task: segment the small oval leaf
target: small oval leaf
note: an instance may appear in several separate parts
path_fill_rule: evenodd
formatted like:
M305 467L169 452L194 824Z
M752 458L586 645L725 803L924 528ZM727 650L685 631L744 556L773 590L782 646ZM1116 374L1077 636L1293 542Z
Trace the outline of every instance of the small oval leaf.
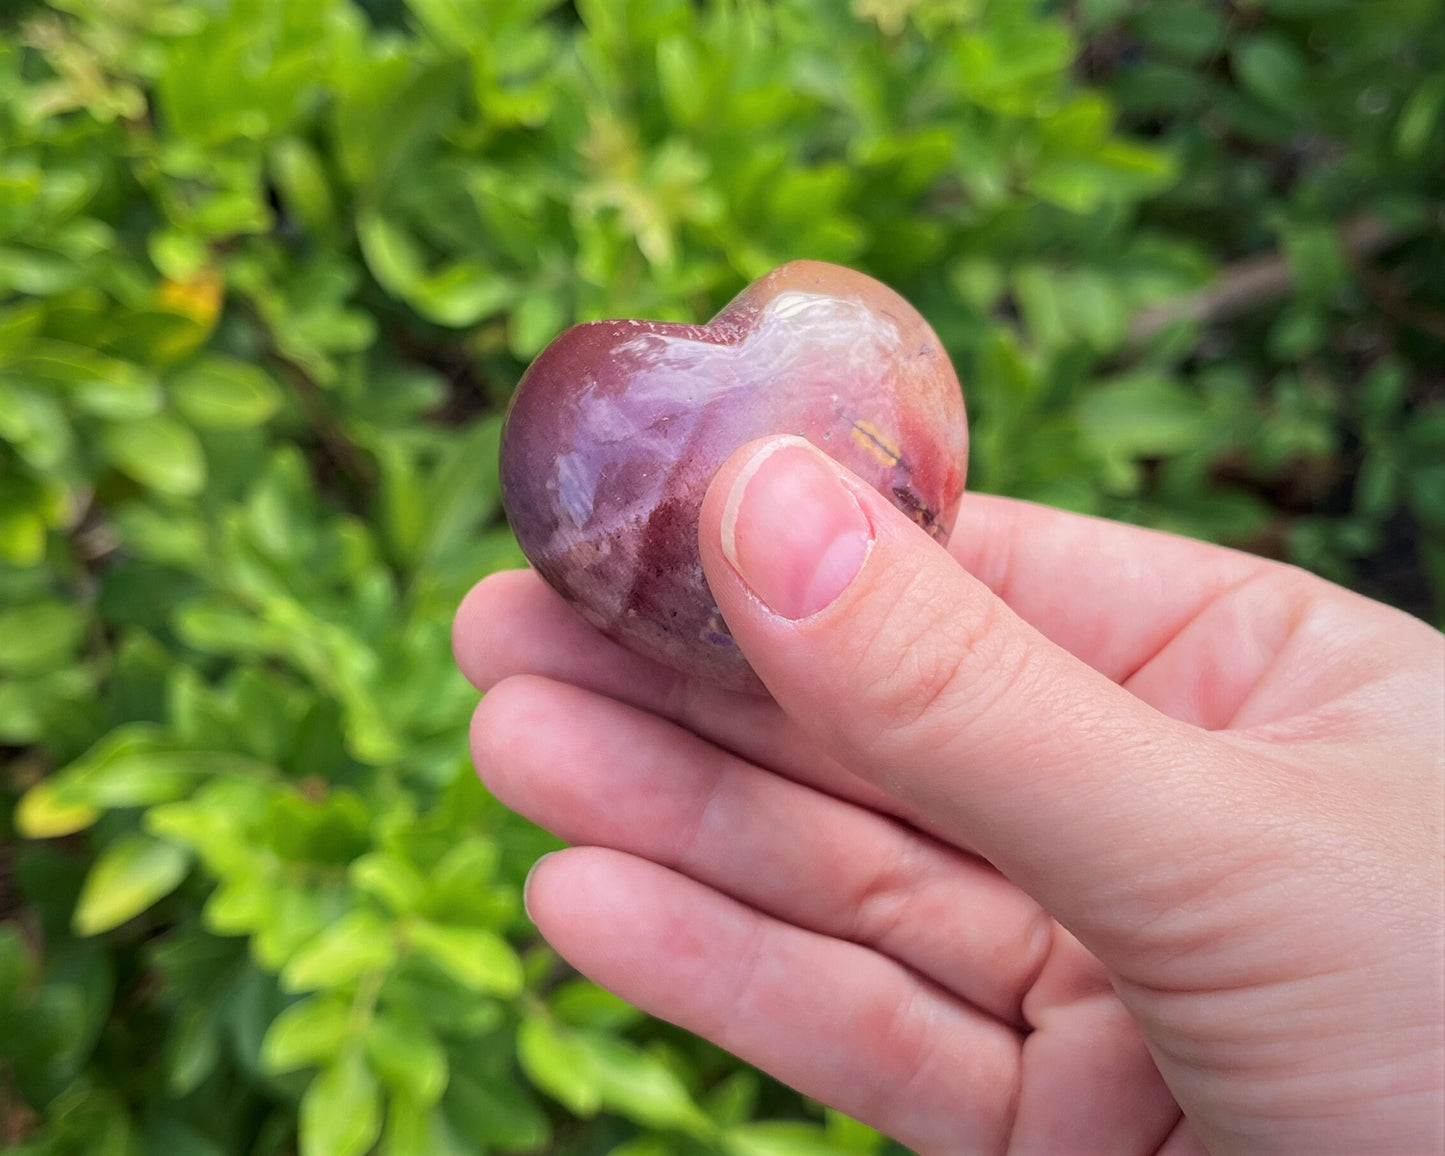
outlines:
M380 1135L381 1127L380 1091L376 1078L360 1056L354 1054L346 1057L317 1076L308 1087L300 1106L300 1156L359 1156L370 1149Z
M181 414L199 427L217 430L234 430L248 428L266 422L279 409L282 399L281 391L271 377L258 367L236 359L212 355L201 358L176 373L167 383L172 399Z
M205 457L199 441L190 429L171 416L161 414L135 420L116 423L106 428L101 439L108 458L117 468L145 486L163 493L179 496L193 496L203 488L206 476Z
M120 837L107 846L94 863L83 885L72 920L73 928L78 935L88 936L112 929L146 910L178 886L189 868L191 857L188 851L171 843L133 832Z
M481 929L442 925L418 921L410 925L408 935L412 948L469 990L507 996L516 994L521 990L523 979L521 964L514 950L498 935Z

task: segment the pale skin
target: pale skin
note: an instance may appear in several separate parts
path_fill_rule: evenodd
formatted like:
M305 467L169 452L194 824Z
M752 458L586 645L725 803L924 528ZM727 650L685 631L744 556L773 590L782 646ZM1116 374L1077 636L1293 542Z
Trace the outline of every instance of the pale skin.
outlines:
M528 571L493 575L470 592L454 625L458 663L485 696L473 721L473 758L500 800L574 845L542 861L529 882L528 908L542 935L578 970L637 1005L687 1028L926 1155L966 1153L1441 1152L1445 1139L1445 638L1420 621L1280 564L1200 543L1000 498L967 496L947 551L856 480L790 446L736 498L757 446L739 451L712 483L699 536L711 590L772 698L714 691L622 650L592 630ZM842 491L862 511L869 541L860 558L810 571L833 538L811 532ZM817 601L806 615L778 613L760 590Z

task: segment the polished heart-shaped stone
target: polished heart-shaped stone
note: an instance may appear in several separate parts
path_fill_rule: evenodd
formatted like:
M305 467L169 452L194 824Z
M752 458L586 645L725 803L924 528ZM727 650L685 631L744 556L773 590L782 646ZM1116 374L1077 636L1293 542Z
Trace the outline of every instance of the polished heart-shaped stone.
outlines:
M542 577L599 630L636 651L698 678L735 689L762 689L722 620L704 577L697 540L701 502L714 473L735 449L751 440L780 433L801 436L874 486L932 537L945 541L963 491L969 437L962 393L952 365L928 323L895 291L855 271L810 260L786 264L749 286L707 325L628 320L588 322L566 330L539 355L516 389L501 438L501 477L504 506L522 549Z

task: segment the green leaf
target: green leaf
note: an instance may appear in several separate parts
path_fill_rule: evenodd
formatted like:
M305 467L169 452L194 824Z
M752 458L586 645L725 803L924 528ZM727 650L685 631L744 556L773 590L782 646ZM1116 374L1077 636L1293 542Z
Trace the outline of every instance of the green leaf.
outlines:
M1425 526L1437 534L1445 534L1445 466L1434 464L1415 468L1405 480L1406 495L1412 510Z
M215 1008L194 1005L187 1008L173 1020L173 1030L167 1041L166 1056L166 1087L173 1097L182 1097L195 1090L216 1069L220 1052L220 1035Z
M472 1077L462 1072L454 1072L451 1077L442 1105L447 1116L463 1134L479 1141L507 1149L534 1150L546 1145L551 1133L549 1118L530 1094L508 1076L490 1076L485 1080Z
M0 501L0 559L17 567L34 567L44 560L47 542L47 518L37 494L37 501L29 508L19 508L8 502Z
M130 1156L141 1149L132 1115L118 1093L106 1085L88 1081L75 1081L46 1106L53 1118L63 1122L61 1135L73 1141L75 1146L69 1151L82 1151L88 1156ZM28 1155L36 1150L27 1145L20 1150ZM47 1146L51 1153L58 1148Z
M392 52L379 55L346 76L348 87L337 104L337 156L354 181L359 192L379 203L392 184L404 174L415 174L410 165L429 149L454 116L465 81L465 67L461 62L426 60L415 54Z
M1127 306L1117 285L1112 279L1091 270L1078 270L1065 280L1065 293L1061 304L1070 327L1096 351L1106 352L1116 348L1122 341L1128 328L1129 316Z
M482 929L443 925L417 920L408 924L406 934L411 947L469 990L511 997L521 991L523 980L521 962L509 944L498 935Z
M598 1076L598 1084L603 1106L647 1127L682 1130L701 1137L710 1135L714 1130L712 1122L698 1106L676 1073L659 1057L609 1035L589 1033L581 1036L591 1054L590 1060Z
M57 398L34 389L25 389L7 380L0 373L0 438L10 442L26 463L38 471L55 470L70 458L75 449L75 441L65 408Z
M1174 165L1168 155L1124 140L1113 139L1101 144L1096 150L1080 153L1053 149L1043 157L1026 179L1027 189L1041 198L1076 213L1088 213L1110 203L1124 202L1166 187L1175 177Z
M415 239L388 218L375 211L363 211L356 220L357 237L368 266L382 287L395 295L404 297L413 292L426 275L424 258Z
M825 1130L830 1139L847 1150L865 1153L872 1153L878 1151L884 1143L884 1138L880 1133L864 1124L834 1109L825 1108Z
M418 1105L427 1106L437 1103L447 1087L449 1075L446 1050L420 1020L400 1017L397 1013L388 1011L373 1016L365 1037L367 1054L374 1069L386 1083Z
M1176 454L1200 444L1211 430L1211 418L1201 401L1178 384L1166 378L1143 373L1105 382L1082 400L1078 410L1078 420L1083 433L1104 452L1127 457Z
M1445 74L1437 73L1418 86L1405 102L1397 122L1395 140L1396 151L1403 157L1414 159L1425 155L1432 144L1438 145L1445 131Z
M130 833L121 836L108 845L95 860L85 880L72 920L76 934L84 936L94 935L116 927L146 910L177 887L188 871L192 855L182 847L138 833Z
M174 229L163 229L152 233L148 241L148 251L152 261L160 271L175 282L189 281L204 270L210 258L209 247L204 240L190 233Z
M516 290L511 281L493 271L474 262L459 262L430 277L416 287L410 298L413 305L422 316L438 324L458 328L473 325L499 312L515 298Z
M398 856L385 852L373 852L359 857L352 862L348 873L352 882L358 889L379 899L397 915L409 914L417 909L426 891L427 882L413 866Z
M1410 376L1405 364L1394 358L1385 358L1372 367L1361 383L1357 406L1361 419L1376 430L1382 429L1393 419L1408 397L1410 386Z
M501 849L494 836L474 836L459 840L444 855L429 874L427 882L430 891L443 894L453 890L464 893L471 893L473 889L494 879L500 862Z
M555 1099L577 1116L588 1117L596 1114L602 1103L601 1078L592 1066L590 1053L573 1035L560 1032L550 1023L538 1016L522 1020L517 1032L518 1059L524 1073L535 1086Z
M225 876L206 902L202 912L204 924L210 930L220 935L250 935L273 920L275 895L271 880L260 870L247 870Z
M131 1150L152 1153L183 1153L187 1156L228 1156L228 1150L193 1124L157 1111L147 1116L144 1125L144 1133L138 1147Z
M704 1109L715 1122L723 1126L729 1126L745 1122L755 1114L759 1091L759 1081L757 1075L749 1070L740 1070L729 1075L708 1091L703 1102Z
M985 256L969 255L953 263L948 270L949 283L958 297L975 311L981 314L989 312L995 307L1005 288L1004 273L999 263Z
M1320 17L1348 7L1353 8L1357 0L1254 0L1262 10L1272 15L1288 19L1296 19Z
M683 1150L680 1144L667 1137L645 1134L624 1142L608 1151L607 1156L681 1156Z
M661 1059L611 1035L590 1031L566 1031L540 1016L524 1020L518 1031L518 1055L522 1068L532 1082L578 1115L587 1116L604 1107L648 1127L681 1130L700 1137L712 1136L716 1126L699 1107L674 1071Z
M1277 362L1287 365L1297 363L1319 349L1328 338L1327 318L1321 308L1313 307L1309 299L1313 296L1307 288L1301 287L1301 300L1294 301L1282 311L1270 327L1268 337L1269 352Z
M43 733L52 733L73 723L95 699L96 672L90 667L69 666L29 679L0 679L0 736L14 746L36 741Z
M561 331L567 321L567 305L560 295L553 291L539 290L526 294L513 309L508 325L509 346L520 360L526 361L532 358Z
M155 750L118 754L98 764L87 764L81 773L65 772L61 788L67 796L104 808L119 808L145 806L175 801L184 797L203 781L211 776L255 774L265 770L264 766L245 756L226 752Z
M1134 0L1080 0L1079 7L1080 20L1084 28L1092 31L1113 23L1123 16L1133 6Z
M1357 514L1376 519L1384 519L1393 513L1398 504L1401 487L1402 474L1397 463L1387 453L1377 452L1367 456L1361 465L1354 487L1354 509Z
M116 467L142 484L163 493L178 496L193 496L203 488L206 476L204 452L194 433L172 417L159 414L150 417L112 424L102 432L101 442L110 460Z
M0 609L0 672L14 674L43 672L60 664L74 655L86 628L88 619L84 606L53 599Z
M289 862L339 864L351 862L367 845L367 830L371 817L364 803L351 791L342 788L333 790L322 799L313 800L292 792L277 793L268 806L267 832L261 842Z
M325 1070L311 1082L300 1102L300 1156L360 1156L371 1148L380 1135L382 1120L380 1089L376 1079L362 1057L353 1052Z
M163 394L158 380L150 371L132 363L105 356L85 347L64 342L47 340L34 342L27 354L10 365L8 371L23 379L64 389L80 409L96 417L117 421L145 417L157 413L163 402Z
M367 973L389 969L395 961L397 951L393 926L370 911L354 911L336 922L296 952L281 975L283 989L294 992L337 987L349 984Z
M428 269L426 256L415 238L395 222L375 211L364 211L357 217L357 233L367 264L382 287L413 305L424 317L439 324L455 327L470 326L501 310L516 295L512 282L473 262L459 262L434 275Z
M265 422L280 409L282 397L280 389L269 375L256 366L230 358L211 354L189 364L171 377L167 384L173 402L180 413L198 427L222 431L248 428Z
M1283 245L1293 273L1298 294L1308 300L1319 300L1347 283L1350 275L1337 230L1331 225L1320 223L1291 223L1283 231Z
M635 1024L645 1016L641 1011L602 988L580 977L560 985L548 1000L551 1010L564 1023L577 1027L616 1031Z
M288 210L300 217L311 230L324 235L335 226L335 203L321 158L307 143L296 137L289 137L275 143L269 156L270 170L274 175L283 203Z
M1197 64L1206 60L1221 48L1225 38L1225 25L1223 16L1212 7L1187 0L1154 0L1141 7L1133 22L1140 36L1150 45L1185 63Z
M1055 272L1043 266L1029 265L1018 270L1014 277L1014 288L1030 333L1038 344L1046 349L1056 348L1067 340L1068 330L1064 319L1061 289Z
M194 571L206 566L209 527L196 515L187 516L173 510L162 511L148 504L131 503L116 513L115 523L127 547L139 557L183 570Z
M304 999L290 1006L273 1021L267 1031L261 1047L260 1060L263 1070L273 1075L328 1062L336 1057L352 1033L350 1001L324 994Z
M722 1150L729 1156L839 1156L859 1149L830 1139L826 1132L810 1124L781 1121L737 1125L724 1132L721 1138Z
M36 968L30 951L17 923L0 923L0 1017L20 990L33 982Z
M475 0L407 0L407 7L417 18L425 30L441 44L449 48L466 51L474 47L479 38L486 36L492 31L486 4Z
M670 117L679 125L695 125L707 115L707 86L699 83L698 79L703 70L694 39L684 36L665 36L658 41L655 51L659 92Z
M76 262L59 254L29 247L13 246L0 246L0 291L15 292L28 295L47 296L72 289L83 281L84 269Z
M266 620L245 612L224 596L217 594L196 598L177 607L174 612L176 630L183 641L197 650L231 656L253 653L271 653L284 650L283 634Z
M1243 40L1234 47L1232 54L1234 68L1244 89L1275 110L1294 116L1302 115L1306 101L1307 67L1299 50L1287 39L1272 33L1257 33Z
M41 784L51 792L54 800L60 804L102 808L146 806L181 799L207 777L228 775L264 777L268 768L245 756L223 751L194 751L169 749L158 728L151 724L137 723L118 726L83 754Z
M260 965L270 971L281 971L299 952L323 933L332 914L322 903L326 895L316 888L283 876L281 881L273 880L271 897L263 919L258 925L251 941L251 952Z
M474 1145L465 1149L453 1143L443 1113L434 1107L415 1104L402 1094L392 1094L387 1112L386 1127L380 1150L388 1156L467 1156L478 1151Z

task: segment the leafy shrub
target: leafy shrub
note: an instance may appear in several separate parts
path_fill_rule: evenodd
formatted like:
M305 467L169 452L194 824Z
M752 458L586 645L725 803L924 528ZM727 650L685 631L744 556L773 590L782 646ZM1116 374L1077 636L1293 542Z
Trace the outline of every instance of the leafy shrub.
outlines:
M761 271L797 255L854 263L894 283L932 319L957 359L975 418L974 485L1285 553L1425 611L1445 565L1445 411L1438 405L1443 267L1431 247L1445 157L1440 20L1429 0L1027 4L993 0L781 0L771 5L677 0L70 0L8 5L0 24L0 712L7 831L0 868L0 1139L27 1153L548 1152L757 1156L882 1152L887 1143L568 974L537 940L518 902L527 867L554 842L489 799L466 765L465 730L474 697L451 666L448 621L472 581L521 560L497 510L497 416L525 362L565 323L610 314L700 319ZM1278 250L1270 292L1239 305L1239 260Z
M1108 83L1126 125L1148 134L1181 162L1181 180L1142 208L1141 226L1185 238L1232 269L1207 294L1219 324L1175 347L1166 338L1158 352L1195 394L1234 411L1235 425L1201 454L1163 465L1151 492L1168 505L1182 495L1228 500L1240 519L1222 532L1441 621L1445 613L1445 445L1445 276L1440 239L1445 229L1445 12L1432 0L1358 4L1343 0L1267 0L1229 5L1203 0L1160 0L1146 5L1097 0L1082 6L1097 14L1084 70ZM1251 301L1249 254L1277 252L1273 269L1292 278L1273 295Z

